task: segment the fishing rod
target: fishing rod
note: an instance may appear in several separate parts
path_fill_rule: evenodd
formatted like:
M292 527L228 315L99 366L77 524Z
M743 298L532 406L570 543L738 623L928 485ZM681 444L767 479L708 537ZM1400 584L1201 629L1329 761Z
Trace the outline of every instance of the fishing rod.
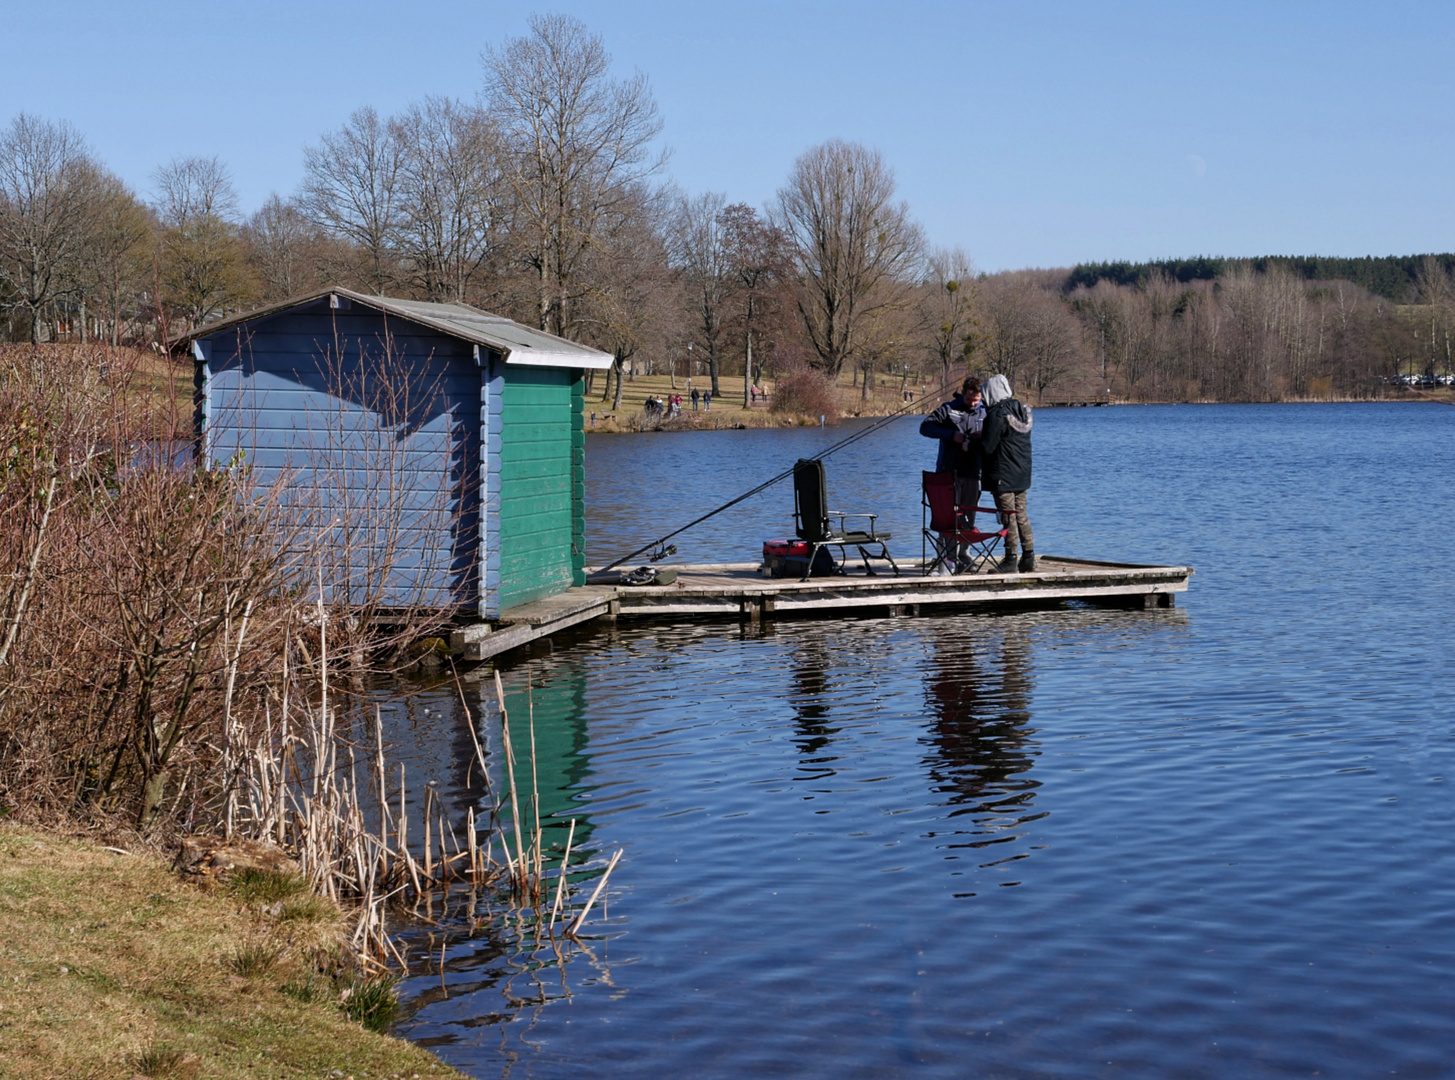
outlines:
M650 550L662 551L667 541L701 523L792 476L796 469L795 465L677 529L619 558L595 573L605 573ZM808 460L821 460L873 433L890 422L901 417L923 403L918 401L910 401L867 427L838 441ZM939 397L958 383L960 379L952 379L938 386L934 396Z

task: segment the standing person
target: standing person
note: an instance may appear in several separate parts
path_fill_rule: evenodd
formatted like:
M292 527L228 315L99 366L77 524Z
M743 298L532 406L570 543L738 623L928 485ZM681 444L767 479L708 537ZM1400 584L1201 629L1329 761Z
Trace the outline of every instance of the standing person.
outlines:
M704 411L710 411L710 406L712 398L711 390L707 391L704 391L703 395Z
M1013 396L1008 377L999 374L991 377L985 387L986 416L983 427L982 450L983 460L982 477L986 488L994 493L995 502L1007 530L1004 556L997 569L997 573L1030 572L1036 569L1033 532L1027 513L1027 491L1031 485L1032 467L1031 433L1033 421L1030 408ZM1016 556L1018 545L1022 552L1018 562Z
M698 411L699 397L699 391L694 388L691 392L691 397L692 407L694 411Z
M981 383L976 377L967 377L956 395L924 418L920 426L920 435L939 440L935 471L953 473L955 477L955 503L963 508L978 505L982 470L981 433L986 412L981 402ZM968 546L961 544L957 553L957 569L967 562ZM967 525L974 527L973 510Z
M981 384L977 378L967 376L957 394L924 418L919 429L922 436L939 440L935 471L955 473L956 479L956 503L968 506L978 503L981 474L981 434L985 411L982 401Z

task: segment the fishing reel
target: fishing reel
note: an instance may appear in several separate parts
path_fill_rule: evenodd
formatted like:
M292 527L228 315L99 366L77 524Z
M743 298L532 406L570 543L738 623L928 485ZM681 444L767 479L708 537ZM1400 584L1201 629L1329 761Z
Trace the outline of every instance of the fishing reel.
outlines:
M649 557L649 562L658 562L676 553L678 549L675 544L671 544L664 547L660 546Z

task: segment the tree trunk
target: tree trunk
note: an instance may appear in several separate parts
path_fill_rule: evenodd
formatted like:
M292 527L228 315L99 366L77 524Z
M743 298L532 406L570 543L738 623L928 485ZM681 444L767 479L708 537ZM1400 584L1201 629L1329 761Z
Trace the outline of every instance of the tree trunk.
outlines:
M616 372L616 378L615 393L613 405L613 410L620 410L622 406L623 394L622 367L622 359L619 355L615 360L614 364L614 368Z
M751 329L745 332L745 359L743 408L748 410L751 406L752 366L752 342Z

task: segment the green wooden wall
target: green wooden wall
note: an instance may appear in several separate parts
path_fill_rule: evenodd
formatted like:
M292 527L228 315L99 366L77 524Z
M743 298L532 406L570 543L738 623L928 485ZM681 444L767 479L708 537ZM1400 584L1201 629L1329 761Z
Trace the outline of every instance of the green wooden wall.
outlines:
M584 468L583 385L576 370L505 365L500 390L499 466L498 603L502 610L564 591L573 584L584 584Z

